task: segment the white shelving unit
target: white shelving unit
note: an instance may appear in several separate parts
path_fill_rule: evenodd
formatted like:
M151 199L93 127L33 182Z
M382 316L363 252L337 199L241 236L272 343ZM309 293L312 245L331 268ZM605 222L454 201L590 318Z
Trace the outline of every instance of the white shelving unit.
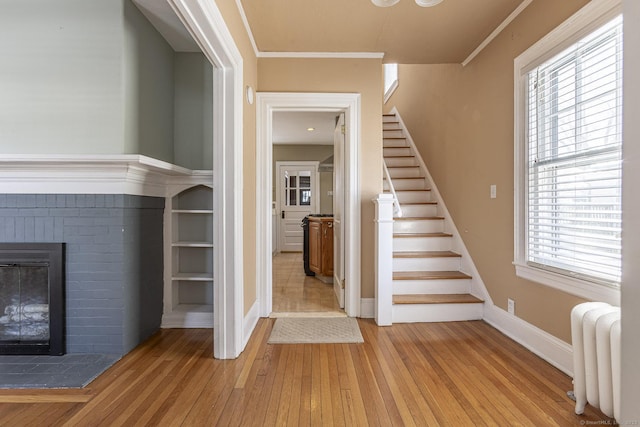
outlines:
M165 289L162 328L213 328L213 233L212 186L207 183L183 183L171 187L170 197L167 197L165 212L165 243L165 274Z

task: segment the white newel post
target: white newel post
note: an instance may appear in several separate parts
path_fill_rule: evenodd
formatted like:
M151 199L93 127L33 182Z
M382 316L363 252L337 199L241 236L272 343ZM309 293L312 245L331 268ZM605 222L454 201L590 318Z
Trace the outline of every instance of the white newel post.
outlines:
M379 194L373 201L376 206L375 213L375 294L376 301L375 304L375 319L378 326L386 326L392 324L392 273L393 251L393 206L394 200L392 194Z

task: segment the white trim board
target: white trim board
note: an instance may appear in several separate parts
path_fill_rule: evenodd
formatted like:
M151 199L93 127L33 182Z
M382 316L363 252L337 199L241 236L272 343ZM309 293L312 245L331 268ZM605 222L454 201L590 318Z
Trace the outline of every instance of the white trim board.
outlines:
M244 348L243 338L244 306L243 252L242 159L243 139L243 59L215 2L206 0L168 0L172 8L213 66L213 102L214 122L213 149L214 193L213 208L216 213L214 224L214 337L214 357L222 359L236 358Z
M257 121L256 126L256 231L257 239L256 258L257 296L260 302L260 316L268 317L272 309L272 257L271 252L272 231L271 227L272 215L272 123L273 113L277 111L326 111L345 112L346 131L345 152L345 164L349 164L345 178L345 258L345 280L347 285L345 292L345 311L349 316L356 317L360 315L361 269L360 255L361 209L359 174L359 160L361 131L360 94L348 93L268 93L257 93L256 112Z
M461 64L463 67L467 65L487 46L519 15L523 10L531 4L533 0L524 0L500 25L493 30L491 34L476 47L476 48Z
M246 346L260 318L259 313L259 306L258 301L255 301L251 308L244 317L243 328L243 348Z
M211 171L195 171L142 155L18 155L6 154L0 160L0 193L5 194L123 194L158 197L165 197L167 185L183 180L192 181L201 178L205 181L211 177Z
M485 304L484 316L483 320L549 363L571 377L573 377L573 353L571 345L517 317L508 313L495 305L489 305Z
M384 53L378 52L259 52L257 55L258 58L296 58L335 59L381 59L384 57Z
M361 298L360 303L361 307L360 318L375 318L375 298Z

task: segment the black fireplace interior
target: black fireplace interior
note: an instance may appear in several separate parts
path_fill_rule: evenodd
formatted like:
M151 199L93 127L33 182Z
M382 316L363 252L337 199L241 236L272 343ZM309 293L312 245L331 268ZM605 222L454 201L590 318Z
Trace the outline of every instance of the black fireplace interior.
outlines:
M64 243L0 243L0 354L20 354L63 355L65 350L64 335L65 314L64 309Z

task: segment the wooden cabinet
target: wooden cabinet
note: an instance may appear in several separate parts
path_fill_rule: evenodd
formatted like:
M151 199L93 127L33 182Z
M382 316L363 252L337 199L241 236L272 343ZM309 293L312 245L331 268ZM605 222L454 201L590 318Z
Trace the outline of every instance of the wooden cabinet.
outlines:
M309 268L318 275L333 277L333 218L327 217L314 217L312 215L309 219Z

